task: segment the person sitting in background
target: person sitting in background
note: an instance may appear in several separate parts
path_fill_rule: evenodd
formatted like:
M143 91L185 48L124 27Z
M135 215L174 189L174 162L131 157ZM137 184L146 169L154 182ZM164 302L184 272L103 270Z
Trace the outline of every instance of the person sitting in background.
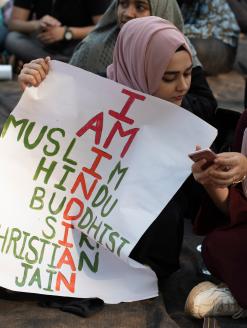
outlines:
M0 0L0 54L4 49L4 47L5 41L8 31L6 24L5 24L3 12L5 6L7 2L6 0Z
M10 32L7 37L6 42L6 49L13 54L19 59L27 62L38 57L51 56L52 58L67 62L70 58L77 43L87 35L93 28L109 5L111 0L87 0L73 1L51 0L15 0L12 15L8 24Z
M240 30L235 16L226 0L178 0L181 8L185 23L184 28L184 33L187 35L194 46L197 52L198 57L202 64L207 75L218 75L216 74L227 72L231 70L235 60L238 43L238 39Z
M243 33L247 33L247 0L227 0L231 8L235 15L241 31Z
M201 318L209 316L233 316L233 318L240 318L247 317L247 261L247 157L247 110L245 110L238 123L234 147L235 152L224 153L218 154L212 166L205 170L201 168L205 164L205 160L199 161L192 165L192 170L195 180L202 184L207 191L208 195L200 210L196 219L194 228L195 232L206 236L202 244L202 257L209 271L223 283L218 286L208 281L201 283L193 288L187 299L185 307L185 311L189 314L197 318Z

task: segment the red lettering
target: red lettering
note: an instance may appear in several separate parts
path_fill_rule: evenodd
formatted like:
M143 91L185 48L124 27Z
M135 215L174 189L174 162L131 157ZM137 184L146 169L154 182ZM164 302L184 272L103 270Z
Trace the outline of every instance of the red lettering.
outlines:
M79 218L82 214L84 209L84 204L80 199L76 198L71 198L68 203L63 214L63 218L66 220L75 220ZM74 203L78 205L79 207L79 212L75 215L69 215L69 212L71 208Z
M71 190L72 195L78 187L79 183L81 185L82 191L84 196L86 200L89 200L91 196L93 191L94 191L95 187L97 184L98 180L96 179L95 178L89 189L87 191L85 178L83 172L80 172L80 173L77 178Z
M135 128L125 131L124 131L120 122L118 122L120 121L116 122L112 129L103 146L104 148L108 148L116 132L119 131L120 136L123 137L130 135L130 136L121 153L121 158L123 158L128 150L137 133L139 130L139 128Z
M89 129L95 132L95 144L99 144L101 138L103 126L103 112L102 112L98 114L90 120L89 120L87 124L84 125L81 129L77 131L76 135L79 137L86 133L85 132L89 130Z
M63 283L68 290L72 293L74 293L75 289L75 282L76 274L74 273L71 274L70 278L70 282L68 282L68 281L65 277L61 272L58 272L57 276L56 285L56 291L60 291L61 286L61 282L63 282Z
M119 113L115 111L109 110L109 114L118 120L122 121L131 125L134 123L134 120L126 116L127 113L134 102L135 100L139 100L144 101L146 97L142 95L140 95L132 91L125 89L123 89L122 92L123 93L129 96L129 97L123 108L121 112Z
M69 249L67 248L66 247L57 265L57 269L58 267L59 269L65 264L70 266L72 271L76 271L76 269L73 258L71 254Z
M74 229L74 226L63 221L62 224L65 228L63 240L60 240L58 241L59 245L60 245L71 248L73 247L73 244L67 242L68 238L68 233L69 229Z
M113 156L95 147L91 147L93 148L91 150L97 154L97 156L93 163L93 164L90 169L85 167L82 168L83 171L91 175L97 179L102 179L101 174L100 176L97 172L96 174L96 170L100 162L103 157L109 160L109 159L113 158L111 157Z

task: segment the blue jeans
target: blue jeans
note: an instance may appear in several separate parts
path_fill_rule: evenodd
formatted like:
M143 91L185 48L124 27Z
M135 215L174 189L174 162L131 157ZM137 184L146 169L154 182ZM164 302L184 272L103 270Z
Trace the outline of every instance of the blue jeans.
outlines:
M4 45L5 39L7 35L8 31L6 26L4 25L0 25L0 51L4 50Z
M17 58L23 60L24 62L28 62L32 60L37 58L49 56L53 59L59 60L61 61L68 62L72 54L75 47L79 40L72 40L68 42L63 41L55 43L51 45L46 46L38 40L35 34L30 35L13 31L8 33L5 44L6 49L8 52L17 56Z

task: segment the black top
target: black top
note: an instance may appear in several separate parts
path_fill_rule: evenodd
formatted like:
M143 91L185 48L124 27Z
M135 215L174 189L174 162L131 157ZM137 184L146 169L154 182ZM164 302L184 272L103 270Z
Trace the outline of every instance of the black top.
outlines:
M36 18L39 19L45 15L50 15L56 18L64 25L78 27L88 26L93 24L92 20L92 16L102 15L110 4L111 0L14 0L14 6L30 10L32 14L35 14Z
M215 115L217 104L216 100L209 86L204 73L201 67L199 66L192 69L192 73L191 86L188 93L184 98L181 106L186 109L198 116L210 124L215 125Z

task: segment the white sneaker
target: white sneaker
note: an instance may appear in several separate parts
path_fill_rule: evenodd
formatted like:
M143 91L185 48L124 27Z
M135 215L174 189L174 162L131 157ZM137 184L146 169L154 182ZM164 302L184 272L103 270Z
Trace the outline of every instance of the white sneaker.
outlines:
M243 309L239 306L237 302L232 295L229 289L226 285L220 285L218 286L210 282L206 281L199 284L192 289L187 298L185 306L185 312L190 315L196 318L201 318L213 316L232 316L237 313L241 312L242 314Z

